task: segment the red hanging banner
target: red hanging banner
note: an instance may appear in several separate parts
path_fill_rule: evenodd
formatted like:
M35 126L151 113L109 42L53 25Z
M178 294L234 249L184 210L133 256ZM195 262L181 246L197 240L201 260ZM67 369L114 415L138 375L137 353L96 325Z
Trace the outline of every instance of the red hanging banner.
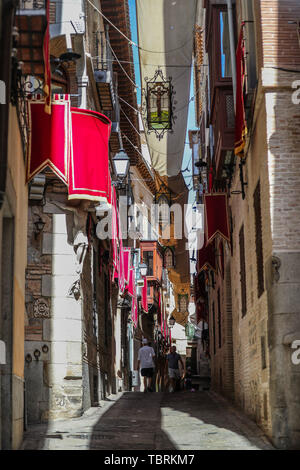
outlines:
M197 273L199 273L203 270L211 269L215 271L216 271L215 251L214 248L213 244L206 244L206 239L204 239L203 249L202 247L198 252L197 259Z
M228 217L227 196L225 193L213 193L209 194L204 194L205 216L205 227L206 243L209 244L218 234L226 240L230 242L230 237Z
M236 155L243 157L246 138L247 132L247 125L245 117L244 97L243 94L244 90L245 70L245 62L244 57L245 57L243 32L244 24L242 24L237 48L236 53L236 64L237 68L236 73L236 108L235 141L235 146L234 150Z
M131 249L129 248L124 247L123 249L124 263L124 274L125 282L128 286L129 282L130 269L131 253Z
M144 285L142 289L142 307L145 312L148 313L148 307L147 290L147 279L145 276L144 281Z
M111 121L105 116L97 112L78 108L71 108L72 120L72 138L73 146L70 157L69 182L69 199L86 199L96 201L109 201L109 161L108 157L109 149L109 141L111 126Z
M71 138L70 100L69 95L54 95L51 108L51 114L47 114L44 109L45 103L38 94L37 97L28 101L28 114L31 132L29 134L26 168L26 182L28 182L38 173L49 166L56 175L66 184L68 183L68 163L70 150L72 145Z

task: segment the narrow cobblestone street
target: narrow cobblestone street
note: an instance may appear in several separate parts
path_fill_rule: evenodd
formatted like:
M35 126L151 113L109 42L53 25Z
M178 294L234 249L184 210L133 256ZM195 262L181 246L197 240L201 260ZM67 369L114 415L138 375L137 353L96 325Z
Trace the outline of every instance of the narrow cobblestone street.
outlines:
M89 450L232 450L256 450L273 448L261 431L256 425L222 398L210 392L182 392L173 394L165 393L148 393L128 392L115 396L111 396L109 400L102 402L100 408L90 408L83 417L42 425L31 426L26 433L22 448L24 450Z

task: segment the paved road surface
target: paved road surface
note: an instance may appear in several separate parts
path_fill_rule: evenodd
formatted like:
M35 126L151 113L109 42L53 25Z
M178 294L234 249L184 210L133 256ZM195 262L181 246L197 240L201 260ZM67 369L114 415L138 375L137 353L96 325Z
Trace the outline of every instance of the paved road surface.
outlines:
M259 428L249 419L230 405L223 399L211 392L202 392L152 393L126 392L101 403L102 407L89 409L82 417L65 421L53 422L49 424L32 426L25 434L23 449L35 449L54 450L58 449L73 450L91 449L106 450L222 450L274 449Z

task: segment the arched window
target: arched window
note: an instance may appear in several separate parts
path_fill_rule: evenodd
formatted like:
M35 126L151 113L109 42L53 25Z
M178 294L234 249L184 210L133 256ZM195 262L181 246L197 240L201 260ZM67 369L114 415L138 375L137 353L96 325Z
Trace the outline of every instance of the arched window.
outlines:
M173 268L174 266L174 254L171 248L169 247L168 246L165 250L164 255L164 267L167 268Z

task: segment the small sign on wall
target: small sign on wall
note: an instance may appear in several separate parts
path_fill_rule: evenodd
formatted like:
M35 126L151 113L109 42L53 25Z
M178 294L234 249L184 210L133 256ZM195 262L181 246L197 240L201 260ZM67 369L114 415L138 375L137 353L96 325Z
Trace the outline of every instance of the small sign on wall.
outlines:
M6 364L6 346L4 342L0 340L0 365L2 364Z

